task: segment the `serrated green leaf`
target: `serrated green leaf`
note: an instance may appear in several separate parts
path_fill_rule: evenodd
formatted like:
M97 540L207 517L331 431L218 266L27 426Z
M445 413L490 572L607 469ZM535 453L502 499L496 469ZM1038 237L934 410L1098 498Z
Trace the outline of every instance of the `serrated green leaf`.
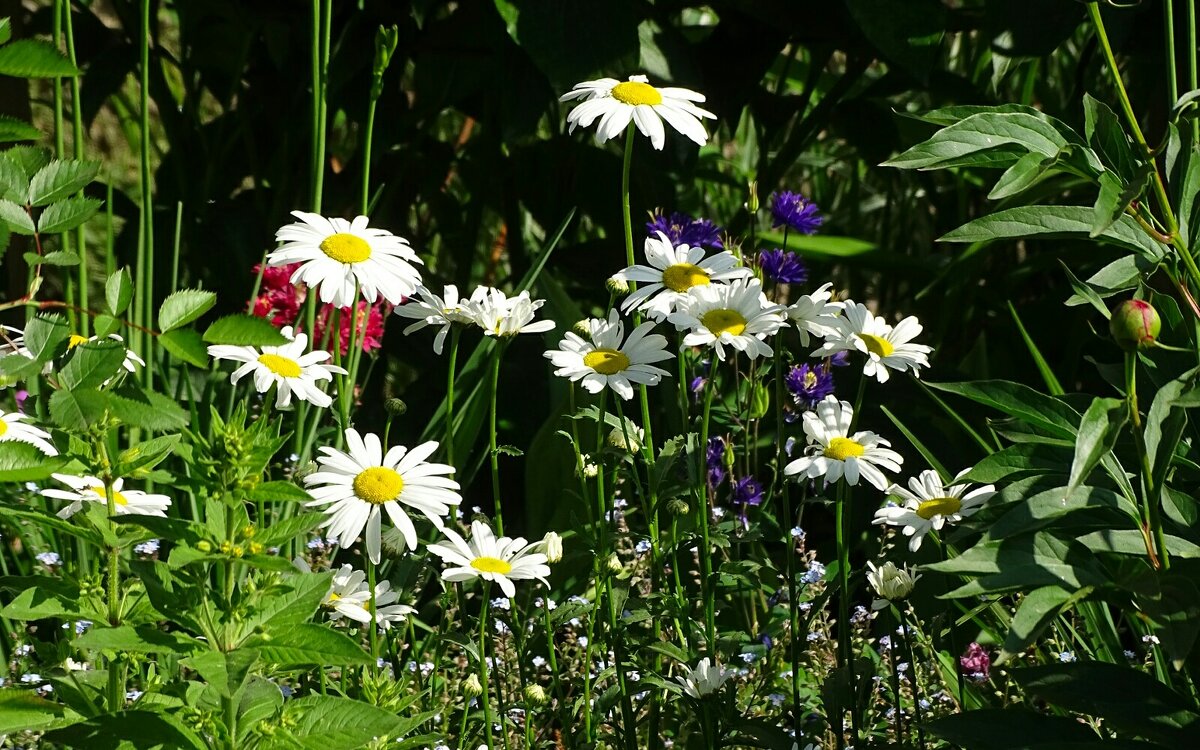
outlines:
M36 141L42 137L41 131L31 124L21 120L4 115L0 115L0 143L18 141Z
M6 153L0 153L0 198L10 199L15 202L22 200L27 192L28 180L19 164L8 157ZM4 120L0 118L0 128Z
M10 230L15 233L30 236L37 233L32 219L23 207L10 200L0 198L0 221L7 225Z
M130 385L126 385L116 391L107 394L111 413L127 425L153 431L181 431L190 421L190 415L174 400L156 392L149 391Z
M290 738L297 748L303 750L351 750L362 747L376 737L400 735L406 725L402 718L393 713L365 703L347 698L315 695L285 702L283 710L283 720L287 721Z
M97 388L116 375L126 358L127 350L123 343L112 339L96 339L81 343L71 349L66 362L59 368L58 375L61 384L65 389L88 388Z
M60 267L74 267L80 265L81 261L80 256L74 252L70 251L51 251L37 259L39 263ZM25 253L28 261L31 254ZM31 262L30 265L36 265L36 263Z
M167 297L160 307L158 317L159 327L164 333L185 325L197 319L216 304L216 294L209 291L190 289L176 291Z
M57 314L35 316L27 325L24 332L25 344L32 358L38 362L47 362L59 353L70 334L70 329L67 320L64 316Z
M289 342L271 323L264 319L244 314L223 316L208 327L203 336L203 341L209 344L217 344L251 346L279 346Z
M93 322L94 332L97 337L106 338L120 330L122 322L110 315L102 314L104 315L97 315Z
M92 182L99 170L99 163L79 160L54 160L39 170L30 181L27 203L36 206L45 206L59 200L73 195Z
M155 437L126 449L117 456L115 474L126 478L138 471L145 471L156 465L169 456L181 439L180 434Z
M71 197L60 200L46 207L39 218L38 225L38 231L43 234L58 234L79 227L95 214L103 203L98 199L83 197Z
M37 146L27 145L21 145L8 148L3 154L20 166L25 177L25 182L28 183L37 171L50 162L52 156L49 150ZM24 192L20 198L24 199Z
M106 282L106 304L111 315L120 316L128 308L134 293L131 273L127 267L124 267L110 275Z
M158 342L175 358L199 368L207 368L209 364L206 347L199 332L191 329L180 329L167 332L158 337Z
M32 39L21 39L0 47L0 75L4 75L23 78L40 78L73 77L80 73L63 54L47 43Z
M9 440L0 443L0 482L20 482L37 481L48 478L51 474L60 470L68 461L63 457L49 457L36 447L26 443Z
M108 404L108 396L92 388L82 388L75 390L59 390L54 392L49 401L50 414L55 423L63 429L81 432L85 431L94 424L103 416Z

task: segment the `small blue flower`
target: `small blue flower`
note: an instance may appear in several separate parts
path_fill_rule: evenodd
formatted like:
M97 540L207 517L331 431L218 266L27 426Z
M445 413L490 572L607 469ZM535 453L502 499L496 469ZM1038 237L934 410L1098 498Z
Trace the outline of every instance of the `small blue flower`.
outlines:
M76 635L82 635L88 631L92 626L93 622L89 620L80 620L75 622L74 628Z
M832 374L828 368L818 365L801 364L790 368L785 378L785 385L797 405L807 410L814 409L815 405L834 392L834 384Z
M738 503L755 506L761 505L765 494L762 484L756 480L753 476L748 475L733 483L733 500Z
M660 212L652 215L651 221L646 224L647 233L653 237L658 232L663 232L674 245L687 245L693 247L701 247L720 250L725 248L720 237L721 228L708 219L696 218L681 212L666 214Z
M726 476L726 471L724 463L725 441L720 437L714 437L709 440L706 454L708 481L711 487L716 488L722 484Z
M806 584L813 584L823 580L826 573L826 569L824 565L817 561L813 561L802 576L801 581Z
M801 194L788 191L780 191L771 195L771 211L773 218L773 227L785 226L793 230L806 234L812 234L816 232L825 219L819 215L817 206Z
M643 555L650 551L651 547L651 543L647 540L642 540L637 542L635 546L635 552L639 555Z
M1073 651L1064 651L1060 653L1059 652L1058 657L1059 661L1065 663L1073 662L1077 661L1077 658Z
M778 283L799 284L805 282L808 277L808 272L800 258L796 253L779 249L761 251L756 260L766 278Z
M160 548L160 541L157 539L152 539L134 546L134 552L140 555L149 556L156 554Z
M35 558L43 564L49 567L55 567L61 565L61 559L58 553L54 552L44 552L36 555Z

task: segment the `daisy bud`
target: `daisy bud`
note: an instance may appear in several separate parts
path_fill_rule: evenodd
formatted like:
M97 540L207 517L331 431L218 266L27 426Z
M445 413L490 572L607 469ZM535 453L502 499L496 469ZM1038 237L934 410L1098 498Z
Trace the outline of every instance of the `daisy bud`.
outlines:
M607 571L615 575L622 573L624 569L619 557L614 553L608 557L605 563L605 567Z
M545 536L543 540L543 551L546 556L548 562L552 564L560 562L563 556L563 548L561 536L554 531L550 531Z
M391 417L397 417L406 413L407 409L407 405L403 400L396 398L391 398L386 400L384 405L386 413Z
M529 684L524 689L523 694L527 706L536 707L545 706L548 702L548 697L545 690L540 685L534 684Z
M898 569L892 562L888 561L881 566L877 567L872 563L868 562L869 570L867 576L869 583L881 598L873 603L873 609L881 609L887 606L887 602L894 602L906 599L911 593L920 574L914 575L908 571L907 566Z
M1113 308L1109 326L1111 335L1119 346L1128 351L1154 347L1161 328L1161 319L1156 310L1148 303L1142 300L1126 300Z
M609 433L607 441L609 446L618 450L634 453L641 451L644 437L644 430L632 424L627 424L624 428L617 426ZM625 433L628 432L628 441Z
M573 332L579 335L585 339L590 340L591 336L591 332L588 319L583 319L576 322L572 327Z
M611 276L605 283L606 287L610 292L618 294L624 294L629 292L629 287L626 281Z
M478 696L482 694L483 690L477 674L471 673L464 681L461 688L463 693L469 698Z
M680 498L672 498L667 503L667 510L674 515L679 516L687 515L690 511L688 503Z

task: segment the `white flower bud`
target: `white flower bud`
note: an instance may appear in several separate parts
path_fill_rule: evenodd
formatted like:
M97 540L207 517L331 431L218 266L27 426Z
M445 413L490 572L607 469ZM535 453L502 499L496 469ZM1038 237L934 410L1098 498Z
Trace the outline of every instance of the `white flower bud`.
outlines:
M899 568L888 560L881 566L875 567L874 563L868 562L869 571L867 575L868 581L876 592L881 598L874 601L872 607L877 610L886 607L888 603L904 600L911 594L916 582L921 576L910 572L906 566Z
M554 531L550 531L545 536L543 540L543 551L547 558L547 562L554 564L560 562L563 556L563 546L561 536Z
M620 426L615 427L608 435L607 442L609 446L618 450L634 453L640 452L645 438L645 433L643 429L633 424L627 420L624 428ZM626 438L628 432L628 445Z

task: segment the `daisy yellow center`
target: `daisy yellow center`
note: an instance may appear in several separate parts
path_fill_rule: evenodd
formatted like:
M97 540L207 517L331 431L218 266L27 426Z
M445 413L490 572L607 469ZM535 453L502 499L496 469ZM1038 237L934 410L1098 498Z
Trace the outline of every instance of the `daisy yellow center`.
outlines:
M835 460L844 461L851 457L856 457L864 455L866 449L861 444L851 439L843 437L835 437L829 441L829 443L824 452L825 456Z
M8 422L4 421L5 420L0 420L0 437L4 436L8 432L9 428Z
M612 97L628 105L657 105L662 103L663 97L657 89L647 83L639 82L623 82L614 86L611 92Z
M626 369L630 366L630 361L627 355L617 350L604 348L599 348L584 355L583 360L584 365L603 375L613 375Z
M881 357L886 357L891 355L894 351L894 347L892 343L881 337L870 334L860 333L858 335L870 352Z
M960 499L955 497L941 497L924 501L919 505L916 511L917 515L926 520L928 520L938 515L951 515L958 512L962 506Z
M363 239L355 235L347 233L338 233L329 236L322 240L319 247L328 257L340 263L351 264L363 262L370 258L372 253L370 245Z
M128 503L127 499L119 492L113 489L112 496L113 494L114 503L119 506L126 506ZM106 499L105 488L102 486L91 487L91 490L103 499Z
M385 467L373 467L360 472L353 481L353 489L357 497L372 504L381 505L396 499L404 489L404 481L400 474L393 470Z
M329 595L329 603L333 603L339 601L342 597L341 595L335 592L331 592Z
M710 279L706 272L698 266L688 263L673 264L662 272L662 283L675 292L685 292L695 286L701 286L710 284Z
M285 378L293 378L300 377L302 373L302 369L296 361L286 357L274 354L265 353L258 356L258 362L275 374Z
M473 559L471 562L472 567L482 573L490 573L506 575L512 571L512 566L508 561L493 557L482 556Z
M735 336L743 334L746 328L747 321L738 311L724 308L710 310L701 317L701 323L714 335L719 336L726 333Z
M72 349L81 344L88 342L88 337L82 336L77 334L73 334L69 337L68 344L68 349Z

